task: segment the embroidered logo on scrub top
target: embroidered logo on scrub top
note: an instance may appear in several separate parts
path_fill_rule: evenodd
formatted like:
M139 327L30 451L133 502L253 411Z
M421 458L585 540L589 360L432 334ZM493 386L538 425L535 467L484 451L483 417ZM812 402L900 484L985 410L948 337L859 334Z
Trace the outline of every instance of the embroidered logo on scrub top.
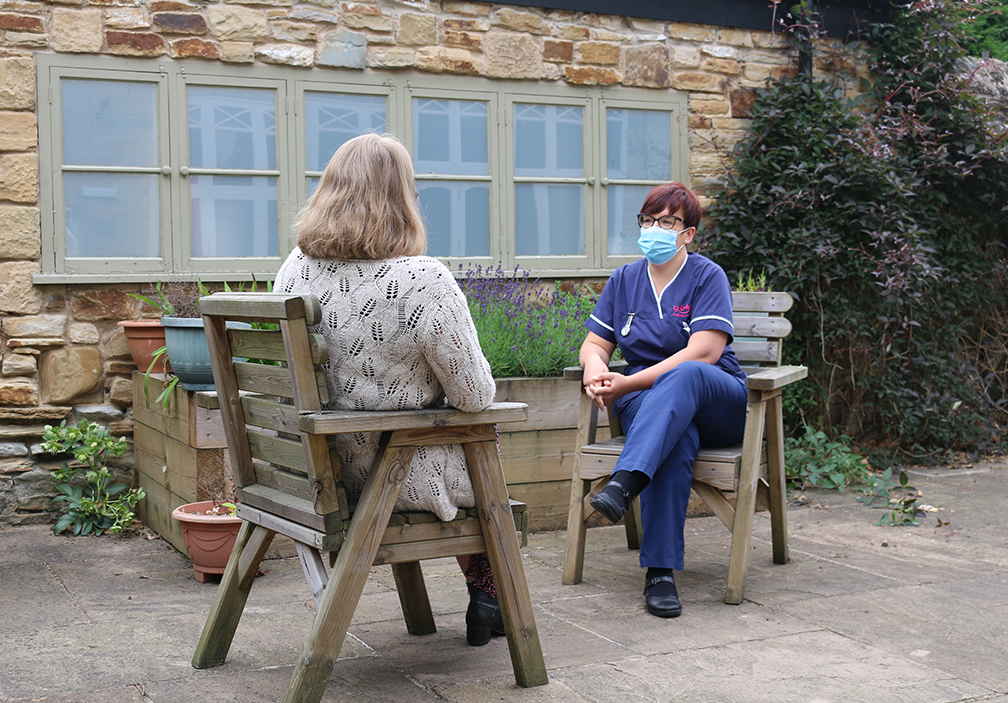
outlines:
M683 305L675 305L673 308L673 312L674 316L679 317L684 317L688 318L690 315L691 306L688 304Z

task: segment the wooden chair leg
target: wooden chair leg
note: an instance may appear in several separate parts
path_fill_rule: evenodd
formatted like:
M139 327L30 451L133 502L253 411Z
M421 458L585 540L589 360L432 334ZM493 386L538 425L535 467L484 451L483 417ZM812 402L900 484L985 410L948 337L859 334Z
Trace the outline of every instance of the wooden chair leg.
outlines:
M736 501L725 602L729 604L740 604L744 596L744 586L747 568L755 507L760 455L764 426L765 403L761 400L759 391L750 391L750 399L747 411L743 450Z
M192 667L200 669L222 665L225 661L228 651L244 608L259 565L275 534L272 530L245 521L240 528L239 534L218 588L213 606L207 620L192 660Z
M786 479L784 459L784 436L782 416L782 397L778 395L770 399L767 404L766 430L768 449L768 481L770 489L770 509L774 563L783 564L789 561L787 514Z
M523 688L549 683L512 516L502 469L494 442L479 442L464 445L489 561L494 574L495 583L517 684Z
M416 447L386 449L372 468L322 597L312 629L304 645L284 699L284 703L320 703L371 568Z
M571 490L566 537L562 579L562 583L566 585L573 585L581 582L583 575L584 554L586 535L586 528L584 504L584 499L590 490L591 482L580 479L578 469L575 465L574 476L571 483Z
M640 501L639 496L635 496L632 500L629 508L624 516L624 524L626 535L628 549L635 550L640 550L642 541L643 532Z
M408 562L391 565L398 593L408 632L413 635L419 635L432 634L436 632L436 628L431 607L422 572L420 562Z

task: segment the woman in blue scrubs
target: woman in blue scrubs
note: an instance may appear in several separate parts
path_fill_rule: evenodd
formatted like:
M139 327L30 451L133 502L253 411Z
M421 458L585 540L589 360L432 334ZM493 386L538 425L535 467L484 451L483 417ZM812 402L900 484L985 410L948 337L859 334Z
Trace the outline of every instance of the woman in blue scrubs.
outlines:
M645 199L638 220L641 230L639 245L645 257L614 271L586 325L589 331L580 351L585 391L601 409L611 403L626 433L625 446L607 486L590 501L594 508L612 522L618 522L634 496L640 494L643 529L640 565L647 569L644 596L648 612L660 617L677 617L682 611L672 572L684 568L684 527L692 477L692 466L700 447L730 446L742 442L747 398L745 375L729 345L733 338L732 299L727 275L715 262L685 249L694 239L703 212L696 194L678 182L655 187ZM607 365L617 345L628 363L624 374L610 372Z

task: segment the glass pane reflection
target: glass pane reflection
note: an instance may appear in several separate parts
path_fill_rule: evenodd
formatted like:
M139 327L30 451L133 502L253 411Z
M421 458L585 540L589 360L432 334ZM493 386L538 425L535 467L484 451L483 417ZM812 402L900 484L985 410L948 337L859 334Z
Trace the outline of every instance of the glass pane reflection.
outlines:
M428 255L442 257L465 257L488 256L490 252L489 237L489 184L466 182L418 182L417 186L420 197L420 204L424 212L428 238Z
M349 139L370 132L384 133L386 129L386 97L310 92L305 94L307 134L307 171L322 171L336 150Z
M629 179L671 181L671 113L661 111L618 109L607 109L607 177L615 179Z
M197 257L254 257L278 256L278 231L277 178L262 176L195 176L190 179L192 228L192 256Z
M157 126L157 84L150 83L67 79L62 81L63 164L72 165L152 167L159 166Z
M275 95L274 90L194 86L188 89L190 166L201 168L276 170Z
M520 183L515 185L516 237L516 253L520 256L579 255L584 254L584 222L583 187L579 185L535 184Z
M607 190L608 202L608 255L623 255L640 256L641 252L637 245L640 232L636 217L644 200L653 186L628 186L610 185Z
M159 176L155 174L124 174L66 173L64 177L67 257L128 257L133 258L160 256Z

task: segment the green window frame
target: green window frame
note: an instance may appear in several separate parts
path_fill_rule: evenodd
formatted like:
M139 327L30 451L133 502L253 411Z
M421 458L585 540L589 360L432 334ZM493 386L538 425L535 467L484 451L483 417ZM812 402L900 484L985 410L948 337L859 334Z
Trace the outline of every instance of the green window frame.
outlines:
M428 213L432 255L457 265L520 267L539 276L597 276L640 257L631 247L636 222L629 222L648 188L672 179L688 183L687 95L678 92L619 87L585 87L456 76L387 74L338 70L223 65L194 62L41 54L37 55L43 264L36 283L149 281L165 274L195 274L208 281L270 278L293 246L291 226L312 192L329 153L357 131L384 130L397 135L415 158L418 190ZM137 149L81 149L75 140L82 136L111 139L97 113L131 110L113 96L124 91L142 93L145 112L118 116ZM109 92L113 99L95 102L78 81L97 81L95 93Z

